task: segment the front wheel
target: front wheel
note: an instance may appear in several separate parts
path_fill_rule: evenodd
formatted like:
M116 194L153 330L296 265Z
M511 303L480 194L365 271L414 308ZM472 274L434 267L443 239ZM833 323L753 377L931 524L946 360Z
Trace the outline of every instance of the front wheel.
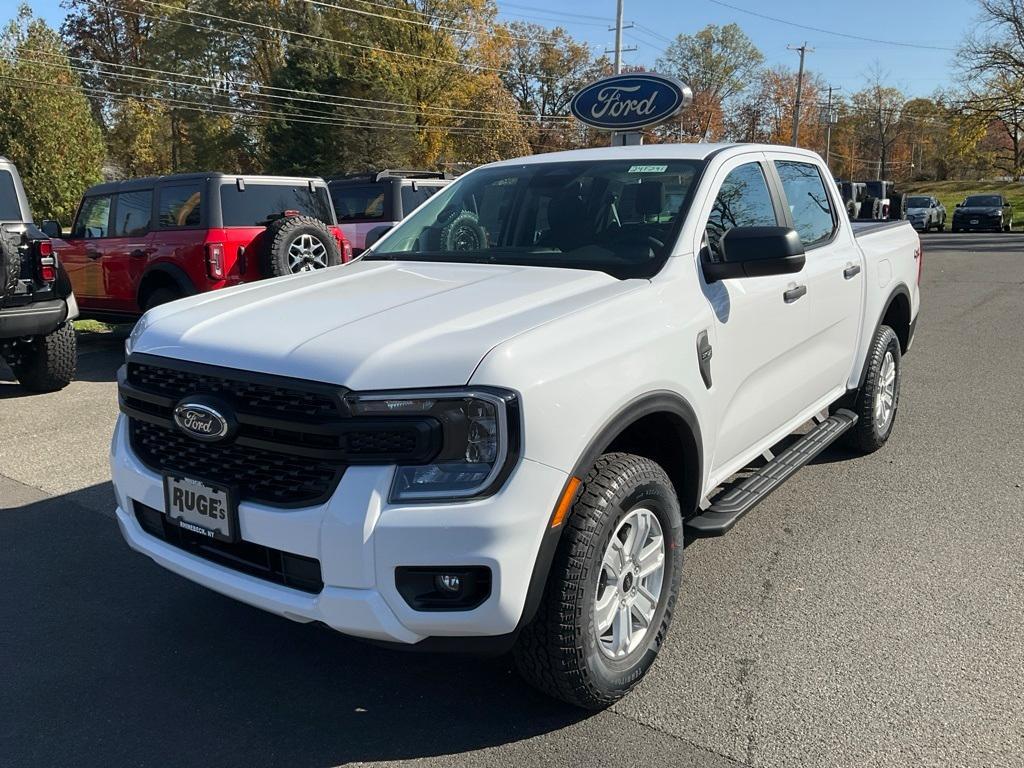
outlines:
M525 679L545 693L585 709L596 710L612 705L636 686L653 664L668 632L681 577L683 554L683 532L680 508L671 482L662 467L648 459L630 454L610 453L600 457L580 488L560 542L537 614L521 633L513 653L518 671Z
M857 394L855 408L859 418L854 428L849 433L852 446L866 454L876 451L886 443L892 432L898 407L901 381L901 353L899 341L892 327L883 325L877 330L870 349L864 382Z
M11 367L17 380L28 390L36 392L53 392L63 389L73 380L76 370L77 356L77 345L75 332L71 323L67 322L48 335L34 338L26 342L20 342L16 348L11 363Z
M944 217L940 222L938 226L938 231L941 233L945 232L946 226L946 221Z

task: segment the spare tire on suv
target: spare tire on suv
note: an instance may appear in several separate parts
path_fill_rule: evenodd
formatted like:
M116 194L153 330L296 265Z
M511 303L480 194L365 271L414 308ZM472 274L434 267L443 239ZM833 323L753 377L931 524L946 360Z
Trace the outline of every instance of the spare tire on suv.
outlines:
M278 277L342 264L341 252L337 241L326 225L319 220L308 216L286 216L270 223L266 229L261 263L264 274L268 277Z

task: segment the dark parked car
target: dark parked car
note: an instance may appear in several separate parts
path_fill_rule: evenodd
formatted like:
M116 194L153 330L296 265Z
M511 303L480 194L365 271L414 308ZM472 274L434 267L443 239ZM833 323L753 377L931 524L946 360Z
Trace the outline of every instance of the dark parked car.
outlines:
M353 252L358 255L376 239L437 192L452 181L453 177L445 173L437 172L387 169L379 172L332 178L328 182L338 222L352 244ZM373 233L368 244L367 236Z
M980 194L968 196L963 202L957 204L953 214L952 227L952 232L971 231L980 231L1011 232L1013 225L1013 213L1012 206L1002 194Z
M84 316L110 321L133 320L148 308L186 296L256 280L336 265L351 260L351 247L336 223L326 182L319 178L227 175L219 173L193 173L104 183L88 189L80 205L69 236L57 241L61 226L55 222L44 222L66 267Z
M78 312L68 277L56 256L50 238L34 224L26 195L19 174L13 163L0 156L0 355L10 366L21 385L33 391L53 391L63 388L73 379L76 367L76 336L71 322Z

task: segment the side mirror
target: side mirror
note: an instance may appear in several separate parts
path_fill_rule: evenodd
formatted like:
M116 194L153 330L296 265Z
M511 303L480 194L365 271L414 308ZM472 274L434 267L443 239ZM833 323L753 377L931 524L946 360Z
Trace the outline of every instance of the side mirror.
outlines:
M959 202L955 204L955 208L959 208L963 207L963 203L961 202Z
M388 232L393 228L388 225L381 225L368 231L365 237L364 248L368 249L383 237Z
M804 246L796 230L785 227L739 227L729 230L721 240L722 261L713 263L705 259L702 265L706 281L710 283L731 278L754 277L796 273L802 270L805 263Z
M1012 205L1008 202L1004 202L1003 207L1006 208L1010 208L1011 206Z
M58 221L50 219L45 219L40 223L40 228L49 238L61 238L63 235L62 227Z

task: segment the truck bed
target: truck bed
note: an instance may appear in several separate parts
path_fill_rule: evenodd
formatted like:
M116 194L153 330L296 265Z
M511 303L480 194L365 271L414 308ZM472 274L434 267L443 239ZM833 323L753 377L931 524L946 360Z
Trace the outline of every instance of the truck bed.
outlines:
M857 238L880 231L898 227L905 225L909 225L909 221L905 220L888 220L884 221L872 220L864 220L860 221L852 221L851 223L855 237Z

